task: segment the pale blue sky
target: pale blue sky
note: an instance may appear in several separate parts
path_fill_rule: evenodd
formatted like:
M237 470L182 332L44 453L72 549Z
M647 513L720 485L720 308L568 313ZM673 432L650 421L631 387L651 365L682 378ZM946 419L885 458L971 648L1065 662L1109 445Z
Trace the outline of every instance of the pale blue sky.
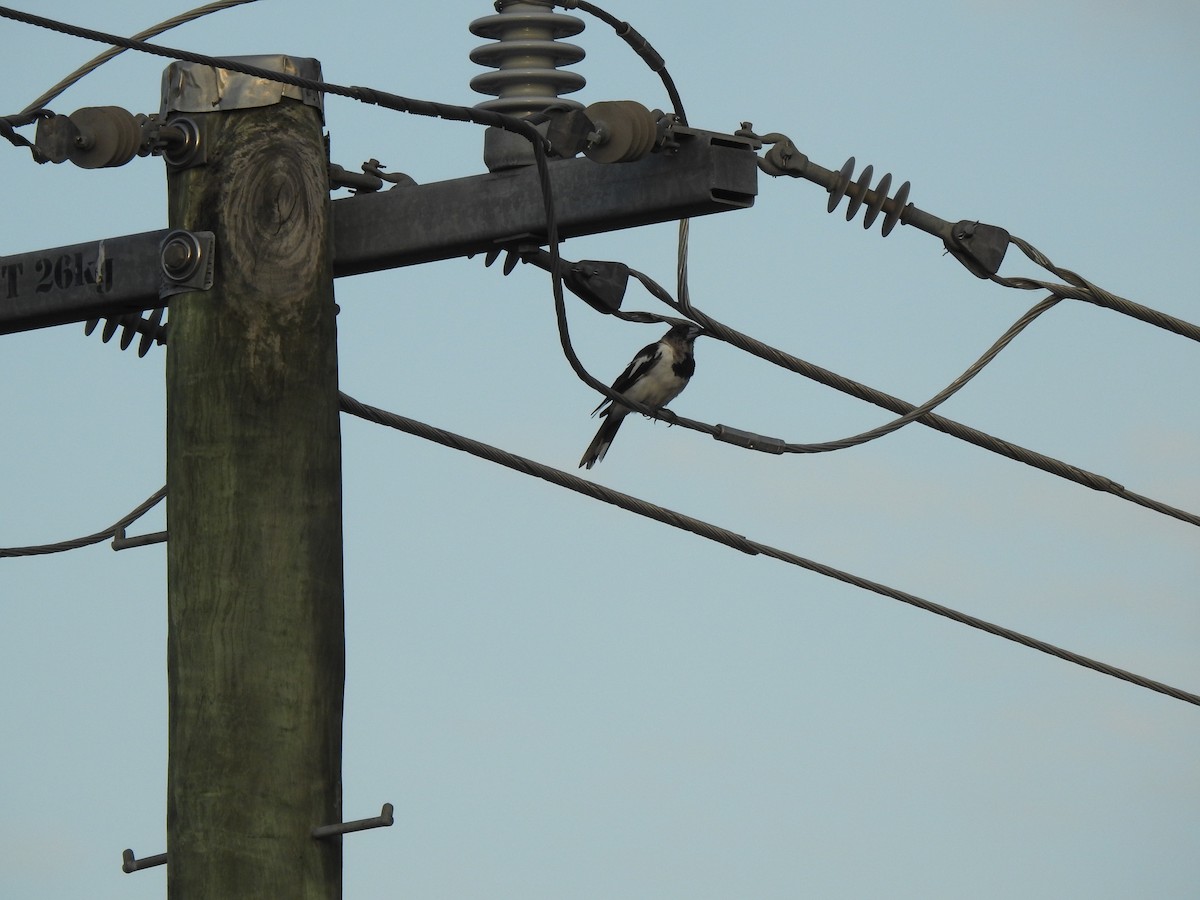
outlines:
M394 898L1194 897L1200 894L1200 710L813 574L727 549L407 436L344 417L347 646L344 788L347 819L396 804L396 826L345 839L346 900ZM719 5L609 2L663 53L696 127L786 132L814 161L836 170L849 155L913 183L911 201L939 216L1001 225L1104 288L1196 323L1200 297L1191 274L1200 237L1190 191L1200 150L1200 8L1185 2L953 2ZM1200 690L1200 530L916 426L860 448L822 456L764 456L632 418L591 479L1190 691ZM149 855L165 850L165 548L112 552L106 544L59 556L0 561L0 723L0 892L9 897L162 898L165 870L121 874L121 849ZM825 211L826 194L809 183L761 176L755 208L692 222L692 300L707 313L808 360L917 403L950 382L1039 297L976 280L927 235L902 226L886 239ZM476 258L338 280L341 388L360 399L572 471L593 432L595 396L573 376L558 347L547 276L526 266L506 278ZM950 417L1112 478L1139 493L1200 513L1200 345L1107 310L1067 300L1039 320L942 411ZM0 547L55 541L104 528L163 484L163 350L142 359L69 326L2 338ZM483 0L356 6L265 0L169 32L161 42L217 55L283 52L320 58L328 80L472 105L469 21L493 11ZM0 255L165 227L165 180L159 159L99 172L32 164L26 152L1 147ZM832 440L890 420L888 414L710 341L699 342L697 376L673 406L682 414L799 441ZM350 169L372 156L424 183L482 172L480 129L329 100L332 159ZM100 48L5 21L1 113L15 112ZM601 22L587 21L582 99L667 103L658 80ZM95 104L154 112L164 60L126 53L51 104L60 113ZM571 329L586 366L607 381L662 328L603 320L575 301ZM617 258L672 285L675 228L665 225L567 242L566 258ZM129 34L184 8L143 0L114 5L42 0L30 11ZM667 312L633 287L626 307ZM1037 274L1011 255L1005 274ZM132 531L162 528L161 508Z

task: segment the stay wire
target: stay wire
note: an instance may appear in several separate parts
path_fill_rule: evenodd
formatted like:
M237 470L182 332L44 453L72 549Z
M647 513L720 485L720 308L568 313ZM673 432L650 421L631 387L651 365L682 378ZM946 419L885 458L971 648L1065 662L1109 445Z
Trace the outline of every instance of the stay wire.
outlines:
M1200 695L1158 682L914 595L751 539L719 526L621 492L501 449L361 402L339 391L340 408L346 413L373 423L396 429L452 449L458 450L642 516L700 536L750 555L762 555L903 603L1069 662L1200 707Z
M141 517L165 498L167 490L165 485L132 511L105 530L83 537L51 544L12 548L0 548L0 558L11 558L50 554L75 550L114 538L117 533Z

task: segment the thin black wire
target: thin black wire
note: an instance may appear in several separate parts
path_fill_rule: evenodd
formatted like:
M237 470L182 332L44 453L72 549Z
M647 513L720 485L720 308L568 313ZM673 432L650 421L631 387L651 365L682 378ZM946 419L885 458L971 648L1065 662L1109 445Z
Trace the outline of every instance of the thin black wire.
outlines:
M687 119L681 98L673 79L666 67L665 60L643 36L627 22L620 19L586 0L563 0L554 4L565 9L578 9L595 17L609 25L647 64L654 73L658 74L666 90L680 124L687 125Z
M0 548L0 558L24 557L70 551L105 541L114 538L117 532L125 528L155 506L165 498L167 490L166 485L132 511L105 530L83 537L51 544L12 548Z
M1141 676L908 593L759 542L721 527L652 503L495 447L361 402L343 392L338 392L342 412L464 452L682 530L751 555L763 555L901 602L1072 663L1200 707L1200 696Z

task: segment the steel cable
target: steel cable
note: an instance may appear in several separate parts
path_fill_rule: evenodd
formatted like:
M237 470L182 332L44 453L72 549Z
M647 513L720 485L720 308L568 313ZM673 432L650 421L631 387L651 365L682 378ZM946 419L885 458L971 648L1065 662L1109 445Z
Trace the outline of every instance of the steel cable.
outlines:
M340 406L343 412L374 423L402 431L449 448L461 451L642 516L700 536L750 555L762 555L892 599L1072 663L1200 707L1200 695L1158 682L914 595L748 538L729 530L492 446L361 402L339 391Z
M992 275L991 280L1006 287L1024 290L1046 290L1057 296L1085 301L1123 314L1195 341L1200 341L1200 326L1163 312L1116 295L1095 285L1076 273L1057 266L1044 254L1025 240L1015 236L1010 236L1010 243L1016 246L1034 263L1068 282L1066 285L1026 278Z

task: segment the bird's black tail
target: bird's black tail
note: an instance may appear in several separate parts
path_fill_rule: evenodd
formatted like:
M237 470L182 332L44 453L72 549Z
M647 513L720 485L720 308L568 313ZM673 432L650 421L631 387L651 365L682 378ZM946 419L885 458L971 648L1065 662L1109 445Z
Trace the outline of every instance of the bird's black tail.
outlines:
M580 461L579 466L590 470L594 465L602 460L624 419L626 410L622 407L614 413L614 409L611 407L603 413L605 417L596 434Z

